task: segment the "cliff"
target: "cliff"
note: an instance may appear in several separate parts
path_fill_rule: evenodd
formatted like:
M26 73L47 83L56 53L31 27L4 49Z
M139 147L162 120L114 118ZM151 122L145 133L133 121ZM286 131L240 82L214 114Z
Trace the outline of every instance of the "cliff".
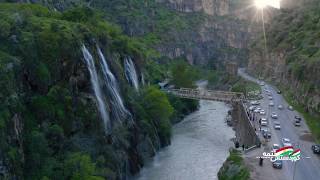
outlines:
M157 2L164 3L171 8L181 12L189 12L187 13L194 12L203 12L208 15L216 15L221 16L225 15L229 13L229 0L157 0Z
M16 1L40 3L56 10L64 10L80 4L100 9L108 20L120 25L127 35L146 39L148 45L157 49L164 58L186 58L191 64L208 65L212 68L220 68L224 61L236 61L243 65L248 58L247 45L254 37L258 29L256 25L260 16L256 16L256 9L250 0L243 1L237 0L153 0L144 1L124 0L113 0L109 1L99 0L86 1L82 0L48 1L30 1L18 0Z
M0 98L1 102L0 109L0 179L125 179L132 174L137 173L148 158L152 157L159 148L170 144L171 128L171 121L197 108L197 102L172 98L168 99L166 94L154 87L144 86L142 82L153 83L164 77L160 65L151 60L158 57L158 53L146 46L143 40L129 37L121 32L120 27L105 20L100 12L94 9L86 7L76 8L61 12L48 9L39 5L6 3L0 3ZM140 89L133 87L127 73L134 73ZM129 70L126 64L128 58L133 64Z

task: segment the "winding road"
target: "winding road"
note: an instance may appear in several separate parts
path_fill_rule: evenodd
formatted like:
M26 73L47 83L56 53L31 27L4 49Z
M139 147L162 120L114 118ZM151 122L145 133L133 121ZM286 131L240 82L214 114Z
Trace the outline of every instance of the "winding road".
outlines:
M252 159L248 161L249 167L251 164L251 170L253 171L252 178L260 180L269 179L277 179L282 180L286 179L291 180L291 179L298 180L320 180L320 156L313 153L310 146L315 143L308 127L304 119L298 112L289 110L287 107L289 106L285 99L281 95L277 93L277 89L271 85L266 83L262 88L263 99L260 100L260 107L266 111L266 115L262 115L261 117L266 117L269 123L268 126L271 130L272 136L271 140L263 147L254 151L250 152L245 156ZM253 158L256 155L261 156L262 152L271 151L271 148L274 143L281 145L281 138L289 138L295 149L300 147L301 151L301 157L303 158L296 162L296 164L290 161L284 161L282 170L273 169L270 161L265 162L263 167L256 167L258 160ZM278 116L278 120L281 124L281 130L275 130L273 127L273 120L271 117L271 112L275 112ZM259 83L259 80L254 78L246 73L244 69L239 69L238 73L241 77L254 82ZM299 127L294 126L294 120L296 115L300 116L303 120L301 122L301 126ZM270 108L268 96L266 89L269 90L273 98L274 106ZM282 110L278 109L278 105L282 105L284 107Z

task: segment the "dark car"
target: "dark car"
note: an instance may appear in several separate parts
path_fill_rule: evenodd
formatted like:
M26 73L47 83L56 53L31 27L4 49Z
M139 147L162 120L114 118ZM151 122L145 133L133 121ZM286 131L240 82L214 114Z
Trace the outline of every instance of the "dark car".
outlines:
M276 92L279 94L281 94L281 91L279 90Z
M303 119L299 116L295 116L296 121L297 120L301 120L300 121Z
M301 121L296 119L294 123L295 126L301 126Z
M315 154L320 154L320 144L316 145L312 145L312 149Z
M268 131L262 131L262 134L265 139L271 139L271 133Z
M272 163L272 164L274 168L278 169L282 169L282 163L283 165L282 160L277 160Z

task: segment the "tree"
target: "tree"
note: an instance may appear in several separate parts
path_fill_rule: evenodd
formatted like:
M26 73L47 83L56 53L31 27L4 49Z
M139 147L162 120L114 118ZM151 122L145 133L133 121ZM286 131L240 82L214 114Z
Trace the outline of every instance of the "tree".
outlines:
M65 161L64 165L64 169L65 173L67 179L76 180L102 180L105 178L99 177L94 175L96 171L96 167L95 163L93 163L89 155L83 153L77 152L69 155L68 156Z
M171 131L171 127L170 118L173 113L174 109L173 108L168 100L167 96L163 92L158 89L154 87L149 87L144 91L144 96L142 102L144 108L149 117L151 117L152 120L157 127L160 138L161 141L165 144L166 144L170 141Z
M194 83L195 77L196 76L195 72L186 62L182 61L179 61L172 65L173 66L171 69L172 79L172 83L176 85L177 87L181 87L190 88L194 87Z

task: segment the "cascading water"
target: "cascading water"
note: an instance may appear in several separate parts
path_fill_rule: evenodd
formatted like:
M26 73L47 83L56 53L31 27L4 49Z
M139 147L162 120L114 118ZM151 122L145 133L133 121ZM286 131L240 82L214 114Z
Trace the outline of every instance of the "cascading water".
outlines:
M131 58L129 57L125 58L124 66L125 68L125 75L129 83L131 83L131 84L135 89L137 92L139 89L139 83L138 78L134 64Z
M145 74L141 73L141 80L143 87L145 84L145 80L144 75Z
M107 89L108 91L108 95L110 96L112 107L111 105L112 112L113 112L116 119L120 122L125 119L128 118L132 119L131 118L131 114L130 113L125 107L123 103L123 101L120 95L117 80L110 70L105 58L100 48L97 46L98 53L100 58L100 64L103 74L104 81Z
M109 115L106 109L107 106L106 105L103 99L103 94L101 91L100 84L98 78L98 76L95 65L94 60L88 49L87 49L84 44L82 47L82 52L88 68L90 74L90 78L93 90L97 100L97 103L100 114L103 121L104 127L106 132L108 132L110 127L109 126L109 122L110 120Z

